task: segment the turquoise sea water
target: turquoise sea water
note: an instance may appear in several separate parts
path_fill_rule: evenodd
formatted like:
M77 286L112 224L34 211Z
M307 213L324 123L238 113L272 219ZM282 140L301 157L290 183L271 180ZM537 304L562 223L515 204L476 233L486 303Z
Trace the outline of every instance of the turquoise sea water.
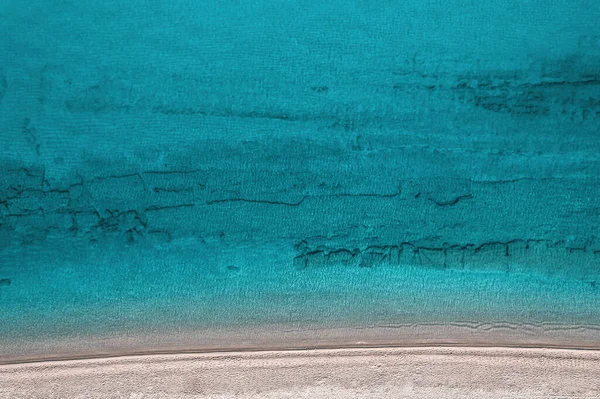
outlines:
M104 2L78 1L0 2L0 357L39 355L31 342L88 338L90 353L100 347L101 337L132 334L140 331L229 329L314 330L306 342L326 342L325 330L345 326L360 340L361 328L468 324L480 343L495 329L506 329L549 344L548 330L577 347L580 331L585 331L585 345L600 345L600 31L600 3L564 0L542 5L535 0L489 4L462 0L413 2L312 1L290 2ZM415 337L415 341L445 340L443 335ZM199 338L197 347L212 343Z

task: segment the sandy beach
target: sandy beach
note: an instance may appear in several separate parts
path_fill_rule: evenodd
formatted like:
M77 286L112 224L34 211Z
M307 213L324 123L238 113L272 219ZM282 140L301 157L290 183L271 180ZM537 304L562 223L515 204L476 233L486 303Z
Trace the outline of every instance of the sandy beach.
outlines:
M600 351L529 348L423 347L419 348L329 349L297 351L231 352L196 354L146 355L29 363L0 366L0 397L15 398L214 398L258 397L263 398L369 398L400 397L423 398L528 398L544 397L579 398L600 398Z

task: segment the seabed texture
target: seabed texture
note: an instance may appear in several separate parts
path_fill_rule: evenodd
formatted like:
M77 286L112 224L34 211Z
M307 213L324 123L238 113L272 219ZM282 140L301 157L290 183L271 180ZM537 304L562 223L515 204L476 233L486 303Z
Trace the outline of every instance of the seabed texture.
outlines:
M473 347L477 346L586 349L586 376L599 374L600 319L600 2L579 0L432 1L125 1L97 0L24 2L0 0L0 364L0 381L11 377L7 370L32 370L14 363L48 361L60 371L67 359L164 353L380 347ZM575 377L555 390L555 395L600 395ZM12 381L0 389L14 397L33 383ZM50 386L45 394L28 390L22 397L61 395Z

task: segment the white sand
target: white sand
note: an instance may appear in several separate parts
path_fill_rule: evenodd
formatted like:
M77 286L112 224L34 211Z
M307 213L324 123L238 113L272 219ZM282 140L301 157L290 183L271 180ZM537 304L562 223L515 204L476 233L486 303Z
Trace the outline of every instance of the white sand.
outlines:
M249 397L272 398L395 398L403 397L426 398L531 398L540 397L583 398L600 398L600 351L552 349L485 348L452 348L428 347L422 348L328 349L299 351L232 352L205 354L152 355L0 365L0 398L226 398Z

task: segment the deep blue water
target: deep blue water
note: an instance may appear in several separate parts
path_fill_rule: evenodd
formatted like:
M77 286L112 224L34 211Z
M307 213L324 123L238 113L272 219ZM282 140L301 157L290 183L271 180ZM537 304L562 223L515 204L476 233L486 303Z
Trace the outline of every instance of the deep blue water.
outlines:
M401 344L407 337L393 333L393 326L471 325L472 341L491 343L498 329L545 344L600 346L600 3L584 1L513 1L491 4L465 0L402 2L330 1L176 2L42 1L31 3L0 1L0 357L41 355L39 341L88 339L90 353L101 347L102 336L125 336L143 331L264 328L273 331L314 329L306 342L327 342L326 329L349 328L360 339L362 328L390 327L385 339ZM414 337L414 342L451 339L442 335ZM197 347L212 343L199 337Z

